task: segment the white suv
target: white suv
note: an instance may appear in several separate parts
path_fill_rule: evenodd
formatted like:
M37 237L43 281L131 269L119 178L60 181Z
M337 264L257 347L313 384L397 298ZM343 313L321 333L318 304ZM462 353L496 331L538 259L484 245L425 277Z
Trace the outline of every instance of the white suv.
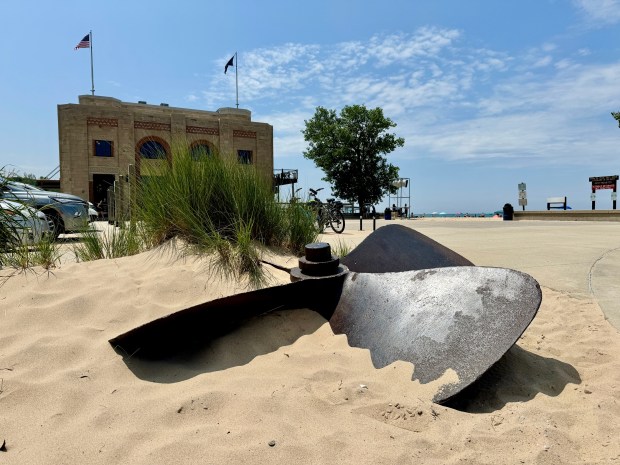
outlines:
M59 234L74 232L81 232L88 228L89 222L89 214L88 203L79 197L74 195L42 190L34 186L18 182L10 181L0 178L0 198L23 203L34 207L43 212L54 225L53 235L57 238Z
M53 225L42 212L21 203L5 200L0 200L0 250L3 250L9 244L20 243L24 245L35 245L49 236L52 232Z

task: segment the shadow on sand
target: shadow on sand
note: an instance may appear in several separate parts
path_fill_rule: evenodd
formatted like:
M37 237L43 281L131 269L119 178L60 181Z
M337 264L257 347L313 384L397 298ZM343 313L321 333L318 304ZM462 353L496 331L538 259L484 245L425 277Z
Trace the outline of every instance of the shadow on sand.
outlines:
M132 356L118 352L124 355L123 360L131 371L140 379L160 383L176 383L206 373L220 371L248 364L256 357L274 352L281 348L292 344L303 336L313 333L327 321L317 312L305 309L276 311L255 317L224 335L182 351L170 350L175 356L156 359L140 358L139 351Z
M155 360L139 358L139 352L132 356L125 354L124 361L130 370L140 379L158 383L177 383L205 373L221 371L248 364L257 357L274 352L283 347L293 344L302 336L312 334L327 321L315 311L300 309L277 311L255 317L224 335L182 352L175 351L175 356ZM555 359L541 356L514 345L505 355L475 382L445 403L447 407L470 413L491 413L501 409L509 402L525 402L532 399L537 395L557 396L570 384L581 384L581 379L576 369L571 365Z
M469 413L490 413L500 409L510 402L525 402L540 394L554 397L560 394L568 384L581 384L581 379L576 369L571 365L555 359L541 356L522 348L515 344L504 356L476 381L445 403L446 406Z

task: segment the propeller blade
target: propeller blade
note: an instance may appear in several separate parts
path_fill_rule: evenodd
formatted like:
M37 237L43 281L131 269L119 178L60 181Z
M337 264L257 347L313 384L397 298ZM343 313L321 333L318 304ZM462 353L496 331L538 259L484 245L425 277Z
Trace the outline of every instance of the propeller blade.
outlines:
M529 275L509 269L478 267L449 267L397 273L374 274L366 273L351 273L346 277L339 303L329 323L336 334L346 334L351 346L369 349L374 366L380 368L398 360L414 363L413 378L425 383L437 380L448 370L455 370L458 380L441 385L433 400L442 403L473 382L506 353L522 334L535 316L542 300L541 290L537 282Z
M400 225L388 225L377 229L340 261L352 271L366 273L378 273L397 272L455 266L473 266L473 263L457 253L413 229Z

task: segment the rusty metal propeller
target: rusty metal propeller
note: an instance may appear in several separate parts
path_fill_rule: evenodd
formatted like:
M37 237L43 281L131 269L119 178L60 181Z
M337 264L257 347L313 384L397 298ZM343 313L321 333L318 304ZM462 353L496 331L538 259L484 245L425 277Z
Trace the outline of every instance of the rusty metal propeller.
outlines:
M327 318L335 334L347 334L349 345L369 349L374 366L380 368L398 360L414 363L413 378L425 383L437 380L450 369L457 374L448 381L439 383L433 401L443 403L476 380L514 344L536 315L542 296L538 283L529 275L513 270L499 268L477 267L462 256L414 230L398 225L380 227L339 263L331 254L328 244L313 244L306 247L306 256L291 274L297 281L284 285L239 294L211 301L179 311L113 338L110 342L119 352L140 358L157 359L192 351L209 341L226 333L250 318L277 309L310 308Z

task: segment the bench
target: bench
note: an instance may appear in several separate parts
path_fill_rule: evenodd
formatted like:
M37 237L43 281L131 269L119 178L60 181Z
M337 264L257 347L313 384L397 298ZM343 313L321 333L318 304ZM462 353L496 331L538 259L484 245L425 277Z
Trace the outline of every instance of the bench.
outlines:
M547 198L547 210L548 210L552 209L550 208L567 210L567 197L565 196L563 197L553 197ZM560 205L558 206L551 206L553 205Z

